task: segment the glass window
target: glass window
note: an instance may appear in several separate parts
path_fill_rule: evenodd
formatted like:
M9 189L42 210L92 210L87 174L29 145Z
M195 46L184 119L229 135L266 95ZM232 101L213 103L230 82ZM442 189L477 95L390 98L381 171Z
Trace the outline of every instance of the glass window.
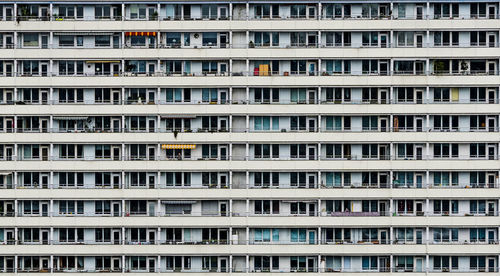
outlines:
M216 46L217 44L217 33L213 32L206 32L204 33L203 34L203 38L202 40L203 46Z
M95 38L95 46L101 47L106 46L110 46L110 36L104 35L96 35Z
M25 33L23 36L23 46L28 47L34 47L39 46L39 44L38 33Z

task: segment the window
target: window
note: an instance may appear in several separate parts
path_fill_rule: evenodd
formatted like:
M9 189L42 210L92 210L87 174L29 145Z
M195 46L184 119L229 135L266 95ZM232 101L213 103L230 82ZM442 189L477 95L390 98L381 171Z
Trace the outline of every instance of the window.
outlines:
M39 45L39 37L38 33L24 33L23 36L23 46L26 47L38 47Z
M458 172L433 172L433 186L447 187L448 186L457 186L458 184Z
M83 145L67 144L60 144L59 146L58 144L59 150L59 158L64 159L70 159L83 158Z
M36 215L40 214L40 205L39 201L35 200L24 200L23 203L23 210L22 214L25 215Z
M111 256L98 256L100 257L95 257L95 269L97 270L101 270L105 271L111 268ZM121 269L118 267L113 267L114 270Z
M470 263L469 266L471 270L474 270L479 269L484 270L486 267L486 257L484 256L470 256L469 258ZM490 269L495 269L495 267L490 267Z
M486 176L486 172L472 172L468 173L471 175L469 177L470 181L470 185L473 187L484 187L486 183L487 185ZM492 184L490 183L489 183L487 184Z
M351 37L352 33L350 32L325 32L326 39L326 43L325 46L330 47L350 47L351 45Z
M257 158L278 158L280 157L279 152L279 144L255 144L254 147L254 157Z
M217 18L217 5L212 5L205 4L201 5L202 18L207 19L213 19Z
M436 214L449 215L450 213L454 214L458 214L458 200L434 200L433 203L434 210L434 214Z
M486 17L487 13L487 11L486 7L487 3L470 3L470 13L472 18L482 18Z
M437 143L433 145L434 158L458 158L459 155L458 144L438 143Z
M181 44L181 33L177 32L170 32L166 33L166 42L167 46L180 46ZM189 34L188 35L189 37Z
M415 46L414 43L415 32L410 32L398 31L397 34L397 46L400 47L411 47Z
M326 183L326 187L341 187L342 185L346 186L350 186L351 184L351 176L349 172L325 172Z
M97 172L94 174L94 178L96 187L110 187L111 185L111 174L113 173L107 172Z
M59 90L58 88L58 103L81 103L84 101L83 98L83 89L60 88Z
M450 89L448 88L437 88L437 87L433 89L434 91L434 102L449 102L450 100Z
M164 91L166 91L166 101L169 102L190 102L191 100L191 89L189 88L168 88Z
M23 153L23 157L22 155L23 160L36 159L40 158L40 145L22 145Z
M396 268L399 269L407 271L413 271L414 265L414 257L412 256L397 256L396 263Z
M111 202L108 200L96 200L95 203L95 214L100 215L107 215L111 214Z
M275 186L279 186L279 173L277 172L255 172L253 173L254 181L254 186L259 187L269 187L270 185Z
M271 4L255 4L254 7L254 13L256 18L278 18L280 17L279 12L279 5L275 4L269 5Z
M255 116L254 119L254 130L256 131L260 131L279 130L279 117L275 116Z
M18 175L22 178L22 182L19 184L22 184L23 187L38 187L41 183L40 184L40 179L41 173L39 172L19 172ZM4 179L2 178L1 178L2 180Z
M58 63L59 75L73 75L78 74L76 75L81 75L83 74L84 62L82 61L61 61L61 59Z
M218 62L216 61L203 61L202 64L202 72L204 73L208 73L213 74L218 72L218 67L217 69Z
M136 271L146 270L146 257L144 256L131 256L130 259L130 269Z
M80 172L59 172L58 175L58 185L61 187L68 187L83 186L84 184L84 173Z
M377 47L378 45L378 36L379 36L378 32L362 32L362 45L366 47L369 46L373 47Z
M397 157L400 158L413 158L414 156L414 149L415 145L410 143L406 143L408 144L397 144Z
M76 18L80 18L79 19L83 18L83 10L84 10L83 6L75 6L63 5L59 5L58 10L58 16L66 18L75 18L75 9L76 11Z
M454 131L458 130L459 124L459 116L451 115L453 116L447 115L434 115L433 118L433 130L438 131L449 131L454 130Z
M255 230L254 228L254 241L257 242L270 242L271 240L274 242L278 242L279 240L279 229L256 228Z
M254 41L253 41L255 46L279 46L279 33L277 32L255 32L254 35Z
M486 88L484 87L471 87L470 90L470 101L473 102L486 102ZM494 99L489 99L490 101L494 101Z
M362 212L378 212L378 201L376 200L362 200ZM375 238L373 239L377 239L377 236L375 232ZM363 229L363 231L366 230L370 230L368 229ZM377 229L372 229L372 231L375 230Z
M437 243L457 242L458 240L458 228L434 228L432 229L433 233L433 241Z
M349 60L326 60L326 73L331 74L350 74L351 72L351 61Z
M471 214L485 214L486 212L486 201L484 200L470 200L469 205L471 206L469 206Z
M433 260L433 269L436 270L446 271L450 271L450 260L451 262L451 269L455 270L458 269L458 256L432 256Z
M95 158L98 159L107 159L111 158L111 145L95 145Z
M217 46L217 38L218 34L214 32L206 32L202 33L202 45L205 46Z
M129 175L130 182L130 186L135 187L146 187L147 173L145 172L130 172ZM154 184L153 182L152 184Z
M59 233L59 242L64 243L84 242L84 229L82 228L58 228L60 229L56 229Z
M413 214L414 210L414 200L397 200L397 210L398 214Z
M279 256L255 256L254 259L254 269L257 271L263 271L278 270L279 268Z
M437 19L443 18L458 17L459 15L459 7L458 3L434 3L434 18Z
M415 130L415 116L411 115L394 115L394 127L395 131L411 131ZM423 130L422 129L420 125L418 131L419 131Z
M135 46L138 47L142 46L146 46L146 36L141 36L137 35L139 36L131 36L130 38L130 42L131 46ZM104 43L106 45L101 45L104 46L109 46Z
M435 31L434 34L434 46L458 46L459 44L459 32L441 31Z
M291 64L290 68L291 74L305 74L306 72L306 61L304 60L292 60L290 64Z
M335 131L346 130L350 130L351 128L351 117L347 116L343 117L339 116L326 116L326 130Z
M59 202L58 200L59 210L59 214L73 215L76 214L80 215L84 214L84 203L85 202L81 201L60 200Z
M111 229L109 228L95 228L94 236L96 242L110 242L111 240Z
M130 208L130 214L140 215L144 215L146 214L147 206L147 201L143 200L130 200L130 204L129 202Z
M110 11L111 7L109 6L105 6L97 5L99 6L95 6L95 18L98 19L103 19L110 18Z
M306 103L306 96L307 98L306 89L304 88L299 88L301 89L296 88L292 88L290 93L291 97L291 102L294 103Z
M326 211L327 213L346 212L351 212L352 208L352 202L349 200L326 200Z
M257 214L279 214L280 212L280 201L278 200L255 200L254 203L254 213Z
M306 18L306 5L291 5L291 9L290 14L291 18Z
M70 35L60 35L59 38L59 46L62 47L74 47L75 45L74 36Z
M326 144L326 157L329 158L341 159L343 158L350 159L351 157L351 145L349 144Z
M371 159L378 159L379 157L378 152L379 148L379 144L362 144L362 158Z
M486 116L484 115L470 115L470 127L471 131L484 130L486 129ZM491 125L490 128L492 127Z
M487 42L487 32L485 31L471 31L470 34L470 45L473 46L486 46Z
M351 16L351 5L349 4L342 4L338 3L334 4L326 3L323 5L325 12L325 16L328 18L338 18L347 17L347 18Z
M254 91L254 98L255 102L260 103L278 102L279 102L279 96L280 92L279 88L255 88Z
M40 71L39 65L39 61L32 60L34 61L27 60L23 60L22 63L22 74L25 75L39 75ZM45 71L44 73L46 73Z
M95 102L98 103L107 103L111 102L111 90L108 88L95 88L94 92Z
M471 143L469 146L470 153L470 157L473 158L485 158L486 156L486 144L484 143Z
M326 101L329 102L339 103L346 102L350 102L351 100L351 89L349 88L326 88Z
M414 238L414 229L412 228L395 228L394 231L394 235L395 233L397 243L412 243L415 241Z
M470 228L469 233L471 243L472 242L485 242L486 240L486 228Z
M413 102L414 100L414 88L410 87L398 87L397 90L397 101L400 102Z
M18 229L19 233L22 243L35 243L40 242L40 229L38 228L26 228L22 229Z
M378 268L378 257L376 256L362 256L362 270L377 270Z
M191 186L191 173L189 172L167 172L166 175L166 185L169 186ZM213 173L215 174L214 180L214 183L208 183L210 182L205 183L203 182L204 186L208 186L208 184L217 184L217 173ZM202 179L204 179L203 176L203 172L202 175ZM145 180L144 178L144 184L145 182L146 178Z
M362 116L362 130L365 131L377 131L378 129L378 117L376 116Z
M111 40L109 35L96 35L95 38L95 46L98 47L107 47L111 46Z

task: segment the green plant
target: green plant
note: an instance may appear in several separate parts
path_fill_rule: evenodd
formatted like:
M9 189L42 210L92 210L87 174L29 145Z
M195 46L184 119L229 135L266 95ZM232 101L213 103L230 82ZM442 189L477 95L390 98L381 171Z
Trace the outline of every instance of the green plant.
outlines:
M445 68L444 63L443 61L435 61L434 65L434 69L435 73L443 73Z

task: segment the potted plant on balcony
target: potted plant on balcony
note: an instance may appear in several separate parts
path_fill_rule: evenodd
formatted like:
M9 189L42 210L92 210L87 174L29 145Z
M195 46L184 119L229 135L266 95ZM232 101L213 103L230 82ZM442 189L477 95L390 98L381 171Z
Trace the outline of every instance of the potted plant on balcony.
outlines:
M469 66L467 62L463 60L460 63L460 70L462 74L463 75L467 74L468 70L469 70Z
M156 11L155 10L151 16L150 15L150 20L157 20L158 18L158 12Z

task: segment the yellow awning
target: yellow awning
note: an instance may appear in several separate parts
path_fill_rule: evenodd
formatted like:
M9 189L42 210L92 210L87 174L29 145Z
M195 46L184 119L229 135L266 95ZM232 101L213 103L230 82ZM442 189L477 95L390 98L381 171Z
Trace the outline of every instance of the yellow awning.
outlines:
M162 149L195 149L196 147L196 145L194 144L162 144Z

